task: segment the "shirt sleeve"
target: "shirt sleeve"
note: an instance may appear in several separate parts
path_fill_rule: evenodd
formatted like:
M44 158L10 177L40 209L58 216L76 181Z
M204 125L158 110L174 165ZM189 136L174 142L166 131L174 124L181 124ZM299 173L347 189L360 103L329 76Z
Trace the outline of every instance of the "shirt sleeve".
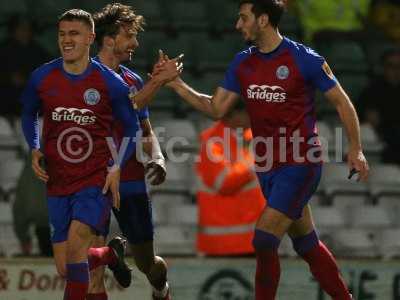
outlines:
M318 89L322 92L325 92L336 86L337 82L335 77L328 64L323 57L318 54L312 49L308 48L306 52L304 61L305 75L308 81L311 82L314 87Z
M123 128L123 137L129 139L129 143L127 143L127 147L123 153L122 157L118 157L118 161L117 164L123 166L128 159L132 156L136 149L136 144L137 134L139 130L139 123L137 113L133 108L130 101L128 97L129 89L128 85L116 74L108 74L108 83L110 91L112 109L114 118L122 122ZM121 146L124 146L125 143L121 142Z
M21 117L22 127L25 139L31 149L40 149L39 124L39 120L38 115L41 108L41 101L38 95L37 88L37 83L34 76L32 75L27 84L21 96L20 100L22 104L22 115Z
M221 85L223 88L229 91L233 92L237 94L240 94L240 83L237 74L237 69L239 64L241 60L240 60L237 55L235 58L230 64L227 71L225 73L225 77Z
M147 106L137 111L138 117L140 122L141 121L142 121L149 118L149 111ZM143 87L144 86L144 82L143 80L138 74L134 73L134 77L136 78L138 83L136 87L135 85L136 91L136 92L140 91Z

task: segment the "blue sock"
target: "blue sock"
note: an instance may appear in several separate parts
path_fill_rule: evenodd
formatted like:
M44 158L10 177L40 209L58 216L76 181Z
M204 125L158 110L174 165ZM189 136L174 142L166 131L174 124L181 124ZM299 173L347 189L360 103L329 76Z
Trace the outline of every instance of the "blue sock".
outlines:
M278 248L281 240L272 234L256 229L253 241L253 245L255 249L256 260L255 291L255 299L259 300L260 299L266 300L275 299L280 276L280 265L278 253Z
M292 238L292 242L294 250L301 256L303 255L313 248L318 245L319 241L318 235L315 231L315 230L310 233L304 236L295 238Z
M89 281L89 267L88 262L84 262L80 263L72 263L66 265L67 272L66 281L66 285L64 293L64 300L85 300L86 294L88 289Z
M89 282L89 267L88 262L82 262L80 263L74 263L68 264L66 265L67 273L67 279L74 282L79 282L83 283L85 282Z
M256 251L261 250L277 250L279 247L280 241L281 240L272 234L258 229L256 229L255 232L253 240L253 245Z

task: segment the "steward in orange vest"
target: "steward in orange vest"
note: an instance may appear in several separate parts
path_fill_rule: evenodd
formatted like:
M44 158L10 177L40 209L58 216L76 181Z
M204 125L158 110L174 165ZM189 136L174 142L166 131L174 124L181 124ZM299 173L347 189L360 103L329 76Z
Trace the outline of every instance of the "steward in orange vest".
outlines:
M203 131L200 137L201 141L200 160L195 166L199 177L200 185L197 195L197 199L199 215L199 229L197 237L197 249L201 254L210 255L241 255L253 253L252 241L255 224L266 204L253 169L254 159L248 146L252 137L247 114L243 107L237 106L224 120L217 122L210 128Z

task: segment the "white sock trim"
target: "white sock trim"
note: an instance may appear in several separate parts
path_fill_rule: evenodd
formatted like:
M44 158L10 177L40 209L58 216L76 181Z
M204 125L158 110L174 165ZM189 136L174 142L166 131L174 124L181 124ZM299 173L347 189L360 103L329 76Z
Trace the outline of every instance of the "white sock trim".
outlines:
M153 292L154 296L158 298L162 298L166 297L168 292L169 288L168 282L166 282L164 288L162 290L158 290L153 287Z

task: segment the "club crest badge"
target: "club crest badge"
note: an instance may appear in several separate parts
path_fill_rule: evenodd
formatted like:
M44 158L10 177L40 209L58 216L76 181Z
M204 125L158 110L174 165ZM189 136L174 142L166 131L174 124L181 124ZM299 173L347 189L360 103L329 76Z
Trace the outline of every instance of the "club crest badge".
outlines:
M93 88L89 88L91 89L87 89L84 93L84 100L87 105L91 105L91 106L95 105L99 103L101 96L100 98L100 93L95 89Z
M283 65L279 67L278 68L276 72L276 75L278 79L283 80L287 79L289 76L290 72L288 67L284 65Z
M328 62L324 62L324 65L323 63L322 68L325 73L329 78L333 80L334 78L334 77L333 73L331 69L327 63Z

